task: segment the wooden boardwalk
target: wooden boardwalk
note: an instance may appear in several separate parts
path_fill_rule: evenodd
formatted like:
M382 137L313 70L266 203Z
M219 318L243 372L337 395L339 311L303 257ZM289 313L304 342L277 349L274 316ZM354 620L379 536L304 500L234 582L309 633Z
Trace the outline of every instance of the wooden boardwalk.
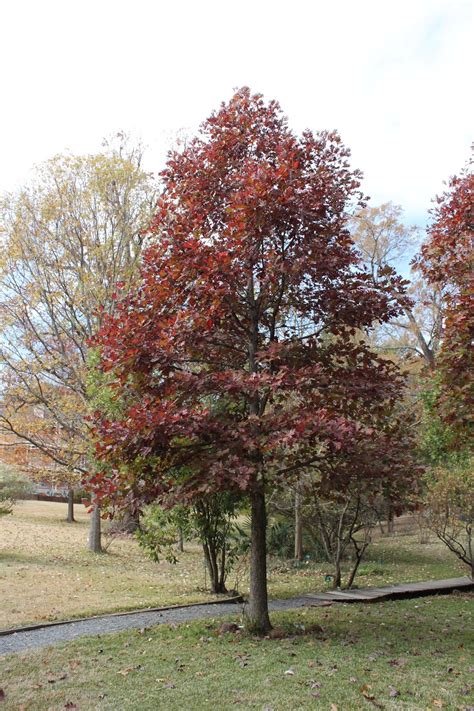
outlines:
M320 602L374 602L385 600L419 597L427 595L447 594L456 590L465 591L474 589L474 580L466 576L466 577L401 584L385 587L330 591L322 593L309 593L300 597L305 598L309 601Z

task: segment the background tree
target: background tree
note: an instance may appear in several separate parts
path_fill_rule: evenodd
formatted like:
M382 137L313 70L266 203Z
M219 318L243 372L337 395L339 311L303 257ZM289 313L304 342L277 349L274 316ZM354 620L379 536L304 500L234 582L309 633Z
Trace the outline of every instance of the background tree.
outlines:
M398 318L382 325L374 330L375 343L386 351L400 354L409 354L422 358L424 363L430 370L434 369L436 356L439 346L441 330L441 311L443 291L438 285L430 285L420 274L412 273L408 290L409 300L404 301L403 311ZM351 234L375 283L390 269L397 273L404 262L408 262L419 243L419 234L416 226L406 226L403 222L403 212L402 207L389 202L376 206L363 208L356 213L351 220Z
M473 382L474 304L473 300L474 248L473 192L474 182L471 160L459 177L452 177L444 194L437 198L426 240L415 262L416 266L428 281L445 294L442 312L442 338L435 373L425 379L423 385L423 416L421 424L421 453L429 467L425 488L423 520L458 557L472 569L472 537L473 515L472 489Z
M266 577L266 491L316 463L321 443L326 451L342 448L363 425L368 402L384 410L401 387L393 365L378 358L363 341L353 342L354 330L367 328L374 320L383 321L398 313L393 284L381 279L378 285L356 268L358 260L347 227L346 208L358 198L359 174L349 169L348 152L336 133L304 134L299 139L289 129L278 105L242 89L203 124L199 135L180 153L172 153L162 177L163 185L152 230L161 239L145 251L139 283L105 321L98 338L104 369L112 372L127 412L120 421L97 417L98 457L107 465L91 481L99 498L134 497L146 502L164 496L187 502L218 490L249 493L252 529L249 626L263 633L269 629ZM292 315L306 325L303 338L292 325Z
M301 517L304 523L304 528L312 541L314 550L321 550L326 560L334 565L333 585L338 588L343 584L343 568L350 557L352 562L346 582L347 588L352 586L360 564L371 539L371 531L380 518L380 501L389 501L394 512L400 513L409 508L422 473L422 469L417 460L416 440L407 413L401 410L400 401L393 412L375 413L369 433L365 428L355 431L351 442L340 449L322 453L318 465L301 475L297 484L301 501ZM276 503L278 511L285 511L284 501L289 497L283 491L283 502ZM287 500L286 514L290 513Z
M442 346L437 365L439 392L437 403L440 415L458 435L457 446L472 442L473 426L473 386L474 358L472 345L474 341L474 177L472 170L472 158L460 176L451 178L447 189L436 201L436 205L432 213L433 220L427 231L427 238L416 261L417 266L430 282L446 291Z
M87 156L59 155L39 167L31 184L15 194L5 195L1 202L0 224L2 247L0 259L0 373L2 380L3 399L0 420L1 429L31 444L56 464L68 482L78 481L90 471L90 448L89 427L84 418L89 409L86 384L88 340L100 325L104 313L112 308L116 283L122 281L124 290L132 283L143 240L142 230L149 222L155 200L155 189L152 178L141 167L142 149L129 145L122 135L117 141L105 147L103 153ZM98 545L100 538L94 536L92 540Z

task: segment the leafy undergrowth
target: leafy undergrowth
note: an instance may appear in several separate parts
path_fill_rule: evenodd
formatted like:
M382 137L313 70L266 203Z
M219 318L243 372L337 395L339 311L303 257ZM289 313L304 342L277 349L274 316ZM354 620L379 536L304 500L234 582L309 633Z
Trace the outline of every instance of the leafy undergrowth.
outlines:
M94 555L87 552L88 516L83 506L76 506L77 523L71 525L65 522L66 505L49 502L30 502L17 505L13 515L0 519L0 600L0 628L121 610L189 603L213 599L206 589L206 579L201 548L195 543L186 543L186 553L180 554L178 565L172 565L164 561L157 564L144 555L133 538L115 539L106 555ZM355 584L361 587L378 586L395 583L466 575L466 571L440 543L420 545L416 535L401 535L393 538L377 538L369 549ZM287 561L271 560L269 567L269 593L274 598L292 597L306 593L330 588L324 577L332 572L330 564L310 561L298 567ZM248 590L248 578L231 574L228 583L245 594Z
M254 639L238 633L216 634L220 620L162 627L85 639L59 647L4 657L0 662L5 709L137 709L197 710L238 708L280 711L311 708L344 711L351 709L453 709L465 711L472 709L473 687L473 595L457 594L447 597L436 597L366 605L337 605L327 608L314 608L275 615L273 621L291 635L281 639ZM306 631L313 625L315 632Z

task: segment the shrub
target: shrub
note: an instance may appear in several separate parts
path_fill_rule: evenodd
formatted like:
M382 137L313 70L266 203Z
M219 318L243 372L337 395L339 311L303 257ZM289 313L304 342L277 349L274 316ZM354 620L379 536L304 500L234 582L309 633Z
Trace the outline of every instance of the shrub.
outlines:
M16 501L27 497L33 490L32 482L24 475L5 465L0 464L0 515L11 514L13 505Z
M426 508L428 525L442 542L464 563L469 567L472 579L474 576L474 552L473 548L474 510L474 459L470 458L464 462L450 467L440 467L432 470L427 480Z

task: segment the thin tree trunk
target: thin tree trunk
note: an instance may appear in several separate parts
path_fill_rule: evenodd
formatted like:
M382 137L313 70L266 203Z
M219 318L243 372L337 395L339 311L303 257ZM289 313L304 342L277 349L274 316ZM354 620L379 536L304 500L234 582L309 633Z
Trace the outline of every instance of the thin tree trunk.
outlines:
M295 513L294 525L295 529L294 534L295 535L294 542L294 554L295 560L302 561L303 557L303 546L302 537L303 529L301 511L301 492L296 487L294 506L294 515Z
M178 535L179 535L177 544L177 548L179 552L184 552L184 538L183 529L180 527L178 531Z
M210 551L209 547L207 543L203 541L202 545L207 569L209 573L210 578L210 582L211 592L215 592L216 575L212 560Z
M75 522L74 513L74 490L69 487L67 497L67 523L71 523Z
M435 356L433 350L429 346L411 310L406 308L404 310L417 340L425 360L430 370L434 372L435 366Z
M221 552L220 571L219 584L220 592L225 593L228 592L225 585L226 573L226 544L224 540L223 546Z
M356 541L352 539L355 555L355 561L350 574L346 587L349 589L351 588L353 584L359 567L364 555L365 551L369 545L369 541L364 541L364 543L359 547Z
M207 542L203 543L203 549L207 567L209 572L211 584L211 593L219 594L227 592L225 585L225 575L223 571L219 571L219 566L215 548Z
M89 551L96 553L102 553L101 538L101 527L100 508L98 505L94 505L90 520L89 541Z
M388 501L387 506L387 531L389 536L393 536L395 533L394 518L394 514L393 507L391 501Z
M265 495L262 489L251 492L251 543L250 566L250 594L249 609L247 615L247 626L250 631L264 634L271 629L268 608L266 557L266 516Z
M333 546L327 531L321 510L318 503L317 499L315 497L315 511L318 522L320 532L324 550L325 552L326 558L329 563L333 563Z
M474 580L474 558L472 530L472 526L467 525L466 529L468 538L468 553L470 561L471 569L471 579Z
M336 545L334 557L335 569L335 576L333 586L335 588L340 588L342 583L341 564L341 560L346 547L342 532L345 518L349 505L349 499L345 504L344 508L340 514L336 537Z

